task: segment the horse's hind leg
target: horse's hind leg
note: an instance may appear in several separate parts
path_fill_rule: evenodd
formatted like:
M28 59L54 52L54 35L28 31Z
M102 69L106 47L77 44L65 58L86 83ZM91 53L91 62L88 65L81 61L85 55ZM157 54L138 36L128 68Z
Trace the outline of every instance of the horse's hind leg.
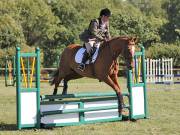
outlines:
M58 72L56 73L58 73L56 77L55 76L54 81L55 87L54 88L53 95L56 95L58 90L59 85L62 80L63 79L64 79L63 86L63 93L61 93L65 95L67 92L68 84L67 86L67 81L66 77L69 75L65 74L67 73L63 71L65 70L62 70L62 67L60 71L59 69Z
M63 78L61 78L57 79L57 81L55 83L55 87L53 93L53 95L56 95L57 93L58 88L60 83Z
M66 95L67 93L68 85L68 81L65 79L64 78L63 87L62 95Z
M64 85L62 93L62 95L66 95L67 93L68 85L68 81L81 78L81 77L83 77L75 72L70 73L72 74L67 75L64 79Z

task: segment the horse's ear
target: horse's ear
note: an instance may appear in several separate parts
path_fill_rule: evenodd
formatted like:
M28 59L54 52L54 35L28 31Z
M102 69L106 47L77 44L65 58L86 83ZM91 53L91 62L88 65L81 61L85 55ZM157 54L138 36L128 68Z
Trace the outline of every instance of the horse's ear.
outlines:
M129 40L130 42L134 42L136 44L138 42L138 38L136 37L130 37Z
M133 40L136 45L138 42L138 38L136 37L134 37Z

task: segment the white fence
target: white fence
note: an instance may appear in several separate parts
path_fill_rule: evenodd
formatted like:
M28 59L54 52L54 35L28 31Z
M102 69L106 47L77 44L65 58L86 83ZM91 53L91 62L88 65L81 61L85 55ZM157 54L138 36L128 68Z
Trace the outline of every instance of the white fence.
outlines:
M160 83L173 82L173 76L174 78L173 71L173 60L172 58L160 59L151 59L147 58L146 61L146 66L147 82L150 83Z

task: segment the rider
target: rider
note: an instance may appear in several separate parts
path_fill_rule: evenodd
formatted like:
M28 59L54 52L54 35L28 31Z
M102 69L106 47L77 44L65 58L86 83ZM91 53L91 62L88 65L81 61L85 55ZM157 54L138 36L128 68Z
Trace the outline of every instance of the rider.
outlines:
M85 42L84 43L86 49L83 55L82 62L79 64L78 69L82 71L84 71L85 67L85 64L88 59L92 57L92 56L95 52L97 48L100 44L100 42L104 41L108 41L110 39L109 26L109 18L111 15L111 11L107 8L100 10L100 14L99 18L91 20L90 25L89 23L89 28L85 30L80 35L80 39Z

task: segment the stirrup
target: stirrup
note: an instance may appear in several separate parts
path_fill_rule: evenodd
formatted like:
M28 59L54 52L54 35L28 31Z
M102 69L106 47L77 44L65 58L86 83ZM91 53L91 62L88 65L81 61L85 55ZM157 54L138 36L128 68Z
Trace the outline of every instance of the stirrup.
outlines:
M77 69L81 70L79 71L84 71L85 69L85 64L81 63L78 67Z

